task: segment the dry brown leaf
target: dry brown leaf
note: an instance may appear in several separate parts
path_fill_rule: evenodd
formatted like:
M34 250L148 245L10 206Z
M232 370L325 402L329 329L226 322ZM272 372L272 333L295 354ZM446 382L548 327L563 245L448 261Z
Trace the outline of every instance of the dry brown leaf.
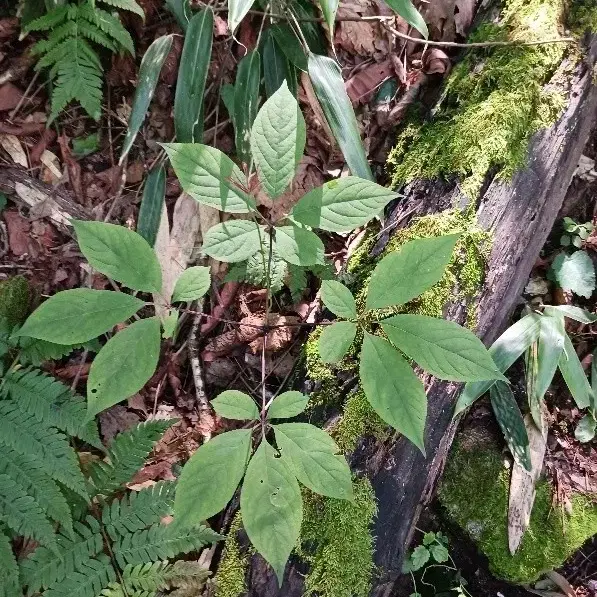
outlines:
M465 37L472 22L476 10L477 0L434 0L434 1L422 4L420 9L428 25L433 38L442 41L454 41L458 36Z
M440 48L431 48L423 55L423 72L426 74L443 74L450 71L451 62L448 56Z
M103 438L106 443L110 443L117 434L127 430L136 425L140 422L140 418L134 413L130 411L125 407L120 405L116 405L105 411L99 414L100 430Z
M19 103L23 97L22 91L10 82L0 86L0 111L6 111L14 109Z
M346 82L346 90L352 102L356 104L363 104L369 102L375 92L383 82L393 76L394 72L392 61L389 59L379 63L373 63L368 65L359 71Z
M16 211L9 210L2 213L7 226L9 247L13 255L20 256L31 253L30 232L30 225L27 219L22 216Z
M16 135L12 134L0 134L0 144L4 150L8 153L14 163L23 166L24 168L28 168L28 162L26 153L20 141Z
M45 182L52 185L57 183L61 179L62 175L59 158L52 152L46 149L42 153L39 159L40 163L43 164L42 174L41 178Z

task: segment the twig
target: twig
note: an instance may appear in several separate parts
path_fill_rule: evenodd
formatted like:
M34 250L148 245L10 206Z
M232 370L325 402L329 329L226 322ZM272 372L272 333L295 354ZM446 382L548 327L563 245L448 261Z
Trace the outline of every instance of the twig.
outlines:
M28 86L25 92L20 99L16 106L10 114L8 120L13 121L16 115L20 110L24 103L28 99L27 95L28 96L36 82L39 76L41 71L37 71Z

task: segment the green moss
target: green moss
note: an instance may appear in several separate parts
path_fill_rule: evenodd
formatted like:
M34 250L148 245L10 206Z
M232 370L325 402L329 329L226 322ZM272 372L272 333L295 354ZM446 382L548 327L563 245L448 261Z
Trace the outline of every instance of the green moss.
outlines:
M588 31L591 32L597 32L597 6L593 0L576 0L570 5L568 23L571 28L576 34L581 35Z
M572 500L572 513L569 517L559 508L553 508L551 486L545 479L537 483L537 493L529 527L516 554L512 556L508 550L507 521L509 483L509 469L505 468L501 455L494 447L465 446L464 442L459 442L450 458L439 493L439 497L448 514L461 528L465 529L488 559L491 571L498 577L513 582L527 583L536 580L543 571L556 569L588 539L597 532L597 506L591 504L583 496L575 496Z
M246 575L248 564L248 554L243 553L237 539L237 533L242 527L242 521L240 512L237 512L233 520L227 537L225 543L223 552L214 581L216 588L215 593L215 597L238 597L246 593L247 589L246 582Z
M544 90L545 86L561 62L566 46L562 44L548 44L525 48L489 49L470 52L454 69L448 80L439 108L432 120L425 122L415 114L409 117L388 160L394 185L398 186L416 179L432 179L457 175L461 180L461 189L464 194L475 198L489 169L505 180L510 177L526 162L529 138L537 131L552 124L560 115L566 100L561 94ZM480 25L469 41L530 41L558 36L563 16L563 0L506 0L501 23Z
M17 325L22 324L28 314L30 298L30 291L28 282L23 276L16 276L0 283L0 317L6 320L11 327Z
M310 564L310 570L305 580L305 597L316 594L320 597L368 597L371 584L371 579L374 571L373 558L374 541L369 528L377 511L374 493L370 483L366 478L354 480L354 502L321 497L309 492L305 495L304 516L301 531L301 547L298 554Z

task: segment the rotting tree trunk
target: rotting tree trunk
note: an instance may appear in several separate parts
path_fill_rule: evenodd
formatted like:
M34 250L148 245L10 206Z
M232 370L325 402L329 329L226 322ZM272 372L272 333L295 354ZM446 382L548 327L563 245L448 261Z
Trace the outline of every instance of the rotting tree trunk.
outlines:
M479 202L478 223L493 234L493 248L484 285L479 296L477 335L489 346L503 330L555 221L590 133L597 119L597 87L594 82L597 57L597 36L589 40L584 61L578 65L568 82L568 106L559 121L550 128L535 135L530 145L528 165L507 184L496 180L489 180ZM456 429L451 415L462 385L432 379L427 392L429 405L426 433L427 458L411 443L402 437L389 447L363 446L353 458L353 468L366 472L371 479L378 502L378 514L373 532L376 539L375 565L381 573L375 581L371 597L389 597L400 572L403 557L422 509L432 497ZM403 226L413 217L441 212L465 201L456 184L436 183L414 183L405 190L406 196L391 213L388 222L400 221ZM253 597L300 597L303 592L303 567L297 563L289 565L283 587L279 589L273 576L259 558L253 558L249 594ZM454 305L446 317L462 323L465 315L462 305ZM376 250L381 251L388 239L379 240ZM416 206L415 214L406 216Z

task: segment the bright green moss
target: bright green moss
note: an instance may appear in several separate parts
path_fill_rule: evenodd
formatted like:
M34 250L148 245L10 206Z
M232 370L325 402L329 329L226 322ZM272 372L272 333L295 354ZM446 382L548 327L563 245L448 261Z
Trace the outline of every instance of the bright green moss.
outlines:
M0 318L5 319L11 327L17 325L22 324L28 314L30 298L30 291L28 282L23 276L16 276L0 283Z
M215 597L239 597L247 592L246 581L246 575L248 564L248 554L243 553L237 539L237 533L242 527L242 521L240 512L237 512L230 527L229 533L226 539L223 552L214 581L216 589L215 592Z
M298 554L310 564L310 570L305 580L305 597L316 594L320 597L368 597L371 585L371 581L374 570L373 559L373 551L374 543L370 528L377 511L377 507L373 490L369 481L365 478L354 480L354 501L324 498L308 492L304 494L304 516L301 531L301 547Z
M537 131L552 124L560 116L566 100L562 95L544 89L560 63L567 46L563 44L548 44L524 48L490 49L471 52L454 69L449 78L437 112L431 120L424 122L416 115L411 115L388 159L394 187L418 179L432 179L457 175L461 180L461 190L467 196L476 197L489 170L493 170L502 179L510 178L526 161L529 139ZM479 27L469 41L529 41L558 36L564 8L563 0L506 0L500 24L486 24Z
M498 577L512 582L527 583L536 580L542 572L557 568L587 540L597 532L597 506L593 505L584 497L576 496L572 499L572 513L569 517L561 509L553 507L551 485L545 480L539 481L530 525L516 554L512 556L508 550L507 521L509 483L509 469L505 468L502 457L495 448L475 445L465 447L461 441L451 455L438 495L450 518L468 533L488 559L491 571Z

